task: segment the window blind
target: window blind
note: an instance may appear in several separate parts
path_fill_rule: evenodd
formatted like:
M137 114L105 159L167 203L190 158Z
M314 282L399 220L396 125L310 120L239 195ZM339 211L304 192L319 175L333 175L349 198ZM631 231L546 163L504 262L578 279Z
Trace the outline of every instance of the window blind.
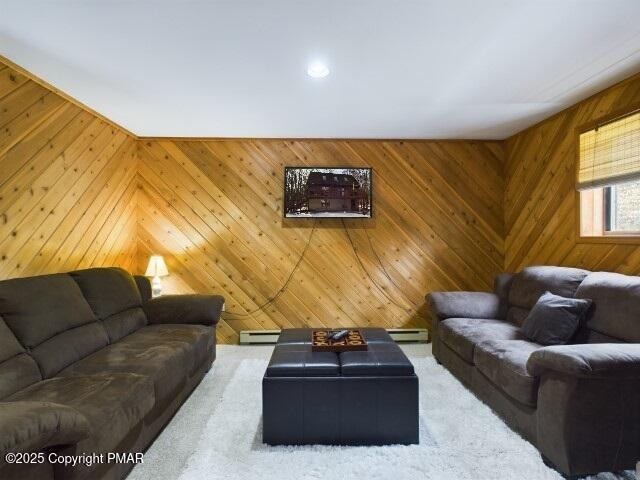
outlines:
M625 117L605 124L581 134L579 138L579 161L577 177L577 190L583 190L617 184L640 179L640 110Z

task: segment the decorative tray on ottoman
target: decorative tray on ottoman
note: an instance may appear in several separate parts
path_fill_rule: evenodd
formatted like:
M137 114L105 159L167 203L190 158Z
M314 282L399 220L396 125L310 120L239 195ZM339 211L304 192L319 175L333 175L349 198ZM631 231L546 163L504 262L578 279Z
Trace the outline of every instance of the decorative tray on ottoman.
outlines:
M337 332L338 331L326 330L313 330L311 334L312 351L338 352L349 351L366 351L368 348L367 343L359 330L348 330L346 336L338 340L328 339L329 335Z

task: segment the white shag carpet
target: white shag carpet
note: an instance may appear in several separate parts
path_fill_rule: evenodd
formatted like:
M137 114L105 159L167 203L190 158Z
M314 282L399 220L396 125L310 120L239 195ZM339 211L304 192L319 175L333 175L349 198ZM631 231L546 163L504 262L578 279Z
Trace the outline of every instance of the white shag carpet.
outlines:
M431 355L431 345L413 344L402 347L414 364L420 383L420 444L409 446L362 447L306 446L294 447L271 447L262 443L261 409L261 380L273 346L219 346L217 359L212 369L145 454L144 464L136 465L128 480L206 480L213 479L236 480L289 480L312 479L345 480L364 478L372 480L408 480L561 479L560 475L545 466L535 448L507 427L492 411L469 392L444 368L438 365ZM598 480L620 477L600 474ZM635 478L630 471L624 478Z

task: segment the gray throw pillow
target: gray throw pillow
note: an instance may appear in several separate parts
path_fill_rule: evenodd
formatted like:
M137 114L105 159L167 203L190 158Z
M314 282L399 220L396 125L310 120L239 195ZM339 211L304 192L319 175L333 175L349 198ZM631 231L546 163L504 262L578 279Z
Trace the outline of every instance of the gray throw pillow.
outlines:
M562 345L568 343L575 334L592 303L592 300L568 298L552 294L547 290L538 300L526 318L521 328L525 336L531 340L543 345Z

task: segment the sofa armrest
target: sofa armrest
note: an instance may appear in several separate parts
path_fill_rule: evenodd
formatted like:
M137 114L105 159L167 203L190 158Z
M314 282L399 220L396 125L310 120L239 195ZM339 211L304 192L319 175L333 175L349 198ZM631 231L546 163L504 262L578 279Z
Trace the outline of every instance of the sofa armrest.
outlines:
M588 344L553 346L545 347L533 352L527 362L527 370L531 375L538 376L543 375L547 370L575 377L586 378L623 379L640 379L640 344L606 344Z
M211 325L215 326L218 322L224 306L224 297L215 295L188 294L190 295L165 295L151 299L144 304L144 309L150 324L192 324Z
M436 320L441 321L448 318L478 318L503 319L503 314L500 299L496 294L481 292L433 292L428 294L426 298L431 310L432 316Z
M0 402L0 452L2 459L7 452L30 452L39 451L45 448L58 445L71 445L89 437L89 424L86 418L78 411L68 406L48 402L26 401L16 401L14 402Z

